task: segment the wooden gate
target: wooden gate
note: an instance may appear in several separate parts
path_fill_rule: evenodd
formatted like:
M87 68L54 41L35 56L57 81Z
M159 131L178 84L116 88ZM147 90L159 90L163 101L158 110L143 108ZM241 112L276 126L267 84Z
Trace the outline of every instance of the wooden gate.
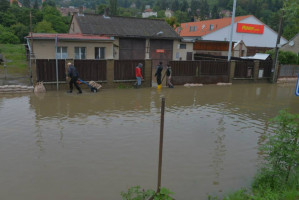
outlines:
M36 69L37 81L50 82L56 82L56 60L54 59L48 60L50 59L37 59L36 62ZM58 60L58 81L66 81L65 66L65 60Z
M254 62L252 61L236 61L235 71L234 78L253 78L254 72Z
M173 76L173 83L177 85L188 83L198 83L209 84L221 82L228 82L229 80L229 62L223 61L171 61L170 64L172 68Z
M125 81L126 80L136 80L136 66L139 64L137 63L142 63L143 65L143 67L141 69L142 76L145 77L145 61L143 60L115 60L114 65L114 80L121 80Z
M107 71L106 60L74 60L74 64L79 74L79 76L82 80L87 81L92 81L90 80L97 81L106 81L107 79L107 75L106 77Z

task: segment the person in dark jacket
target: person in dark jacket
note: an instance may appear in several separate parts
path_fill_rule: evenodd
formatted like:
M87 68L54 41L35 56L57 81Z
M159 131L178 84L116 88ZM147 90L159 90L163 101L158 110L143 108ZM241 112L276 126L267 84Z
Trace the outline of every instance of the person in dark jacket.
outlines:
M163 68L162 64L164 63L160 62L156 69L156 71L155 75L157 79L157 84L160 85L161 85L162 81L161 82L161 77Z
M78 91L78 93L82 93L82 91L80 87L79 87L77 83L79 76L79 75L75 67L72 63L68 63L68 77L70 77L69 88L71 89L67 92L70 93L72 93L73 87L74 84L75 86Z
M167 83L169 88L174 88L173 84L171 83L172 71L170 64L167 64L166 77L167 75Z

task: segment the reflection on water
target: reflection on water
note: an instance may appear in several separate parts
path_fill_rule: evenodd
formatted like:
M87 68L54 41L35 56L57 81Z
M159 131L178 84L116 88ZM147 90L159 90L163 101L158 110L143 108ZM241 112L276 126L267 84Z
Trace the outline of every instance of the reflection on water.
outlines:
M162 184L174 191L176 199L206 199L208 194L221 196L230 191L248 186L262 159L257 147L263 142L263 136L271 130L267 119L274 117L280 109L287 108L294 113L299 113L299 99L294 96L295 85L282 86L263 84L259 85L235 85L227 87L207 86L196 88L177 87L173 89L164 88L160 91L153 89L126 89L104 90L96 94L86 91L83 95L69 94L62 92L48 92L42 95L0 95L0 199L22 199L27 200L46 199L90 199L120 199L120 192L131 186L140 185L145 188L156 189L160 110L160 102L163 95L166 99L165 130L164 142Z

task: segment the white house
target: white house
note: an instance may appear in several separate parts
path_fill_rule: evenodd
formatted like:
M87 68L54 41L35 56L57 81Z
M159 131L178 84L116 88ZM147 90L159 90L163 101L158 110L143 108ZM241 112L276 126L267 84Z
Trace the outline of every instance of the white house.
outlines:
M142 18L147 18L153 16L157 17L157 12L153 12L153 10L151 9L146 9L142 14Z

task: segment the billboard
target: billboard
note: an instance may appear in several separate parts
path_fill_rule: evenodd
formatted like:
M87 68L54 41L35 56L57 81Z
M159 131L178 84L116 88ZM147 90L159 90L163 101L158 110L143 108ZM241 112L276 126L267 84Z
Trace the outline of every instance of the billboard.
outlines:
M246 33L259 34L263 34L264 32L264 25L251 24L241 23L237 23L237 32L240 33Z

